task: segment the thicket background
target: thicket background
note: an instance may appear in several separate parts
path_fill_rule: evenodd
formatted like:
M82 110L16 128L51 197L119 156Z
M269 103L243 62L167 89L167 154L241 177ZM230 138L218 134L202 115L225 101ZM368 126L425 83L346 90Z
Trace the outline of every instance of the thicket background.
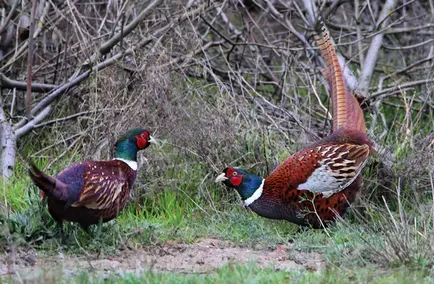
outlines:
M311 0L289 1L130 1L116 0L108 1L2 0L0 4L0 73L1 93L0 97L2 190L2 242L8 245L51 237L52 224L45 213L34 213L38 206L37 193L31 187L25 171L26 159L33 158L51 175L73 161L85 159L109 159L116 137L132 127L146 127L162 144L148 149L140 157L141 168L127 215L147 212L147 217L174 210L181 218L191 211L202 217L223 216L239 204L235 193L213 184L214 177L226 166L242 166L250 171L265 176L290 154L328 134L331 122L327 86L318 68L323 64L314 40L314 23L321 14L337 46L348 86L362 102L369 134L379 151L366 168L359 200L345 222L353 222L393 239L387 243L399 251L389 254L390 247L383 252L386 262L419 258L413 254L431 252L433 179L434 173L434 81L433 76L434 40L434 1L382 1L315 1ZM422 233L424 246L411 244Z

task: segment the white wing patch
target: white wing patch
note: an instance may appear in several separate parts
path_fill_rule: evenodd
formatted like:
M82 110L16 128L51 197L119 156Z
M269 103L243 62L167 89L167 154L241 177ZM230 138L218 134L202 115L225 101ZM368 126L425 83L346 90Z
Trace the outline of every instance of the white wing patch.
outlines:
M299 185L298 188L300 190L308 190L312 192L320 192L318 193L332 192L337 189L339 181L331 174L331 169L326 165L321 165L321 167L315 169L311 176L307 180L305 183Z
M358 165L357 165L355 160L343 159L342 155L349 153L346 151L340 152L340 156L333 158L327 157L332 147L328 146L324 147L319 146L318 149L320 153L324 156L320 162L320 167L316 168L306 182L298 186L298 190L308 190L315 193L321 193L323 197L327 198L334 194L343 190L353 183L367 162L367 159ZM338 149L342 146L339 146L334 149ZM332 167L337 168L333 171Z

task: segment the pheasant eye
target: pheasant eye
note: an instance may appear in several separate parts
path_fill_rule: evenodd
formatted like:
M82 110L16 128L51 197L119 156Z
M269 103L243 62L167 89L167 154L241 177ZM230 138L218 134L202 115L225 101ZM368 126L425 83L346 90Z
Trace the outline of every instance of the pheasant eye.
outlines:
M140 137L143 138L145 138L145 135L142 133Z
M233 176L237 176L238 173L237 172L233 172L232 175Z

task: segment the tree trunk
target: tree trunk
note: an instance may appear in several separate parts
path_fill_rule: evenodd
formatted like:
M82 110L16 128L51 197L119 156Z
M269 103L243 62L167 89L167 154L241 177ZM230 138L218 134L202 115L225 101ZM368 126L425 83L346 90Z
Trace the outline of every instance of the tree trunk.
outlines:
M1 123L0 128L0 146L1 144L0 153L0 163L1 173L4 178L8 178L12 176L14 171L16 152L16 144L17 140L13 130L11 123L4 117L0 118Z

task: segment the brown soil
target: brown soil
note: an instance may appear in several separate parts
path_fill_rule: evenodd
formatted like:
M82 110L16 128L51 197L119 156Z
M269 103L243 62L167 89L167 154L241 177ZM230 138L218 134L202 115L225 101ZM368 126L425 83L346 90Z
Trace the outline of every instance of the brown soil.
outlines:
M187 273L208 273L228 263L255 263L261 267L271 267L281 270L321 270L324 266L324 259L317 253L305 253L293 249L291 244L278 246L272 250L261 247L253 248L240 247L230 243L215 239L203 239L193 244L168 243L158 246L150 246L137 250L125 249L119 255L103 256L92 255L84 256L67 256L60 253L56 256L38 256L35 251L10 252L7 256L0 256L0 275L15 274L30 275L42 270L49 271L55 269L59 271L62 270L64 275L75 275L81 271L87 271L99 274L106 275L113 273L120 274L127 272L139 274L144 271L163 271Z

